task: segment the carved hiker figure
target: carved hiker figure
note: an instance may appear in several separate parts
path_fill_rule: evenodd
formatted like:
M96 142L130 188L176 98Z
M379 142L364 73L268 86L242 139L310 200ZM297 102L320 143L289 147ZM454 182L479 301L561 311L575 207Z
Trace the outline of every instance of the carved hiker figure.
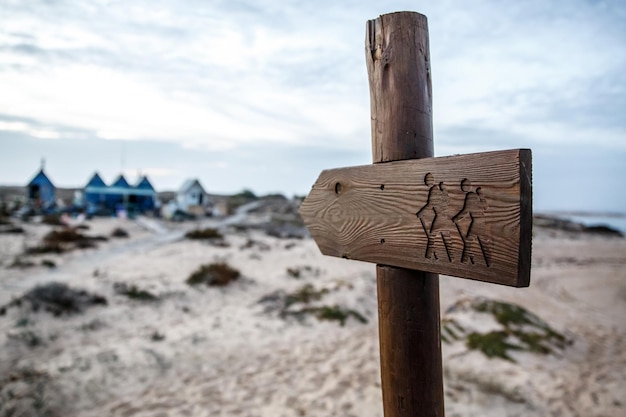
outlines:
M429 188L428 197L426 203L416 214L420 221L428 239L425 256L427 258L441 259L445 250L445 257L452 262L450 230L452 226L452 222L447 213L447 207L449 203L449 196L444 186L443 182L435 183L434 177L431 173L427 173L424 178L424 182ZM440 236L441 245L437 245ZM443 249L444 250L437 253L437 249Z
M463 207L452 219L456 227L463 242L463 248L461 256L461 262L475 264L479 258L483 260L485 265L489 266L488 248L490 244L484 218L485 212L487 208L487 203L482 194L481 188L477 186L476 191L472 191L472 187L471 183L467 178L461 181L461 190L466 194Z

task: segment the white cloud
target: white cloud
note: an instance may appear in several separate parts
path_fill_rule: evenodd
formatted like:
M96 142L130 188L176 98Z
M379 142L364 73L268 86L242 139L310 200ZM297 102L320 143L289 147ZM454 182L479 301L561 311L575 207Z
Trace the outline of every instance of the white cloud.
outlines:
M33 45L46 54L0 53L0 64L16 65L29 71L0 71L0 83L4 86L0 107L1 113L94 131L100 137L110 139L154 139L179 143L188 148L232 149L250 142L321 145L348 149L369 135L369 109L363 52L349 37L364 27L364 20L356 22L354 16L362 18L364 10L375 10L374 4L362 3L358 8L334 5L331 12L287 4L282 7L268 1L257 5L265 13L234 10L230 4L189 6L165 2L158 5L89 3L75 8L46 6L44 14L14 11L0 40L14 46L25 40L9 33L21 31L31 34ZM582 16L573 6L562 11L571 20L551 18L552 8L532 4L524 6L496 7L490 2L479 1L466 8L430 5L436 127L475 124L494 129L508 128L535 134L545 120L537 119L535 128L526 126L529 112L535 109L539 96L523 95L525 91L542 90L574 101L588 92L571 88L580 80L600 76L624 62L623 54L615 54L618 45L605 32L591 33L597 26L580 24ZM529 19L534 8L544 13ZM605 47L592 48L599 38ZM550 141L550 134L533 137ZM503 98L516 97L503 104Z
M33 126L25 122L17 121L12 122L0 121L0 131L10 131L23 133L42 139L57 139L61 136L59 133L51 129L47 129Z
M294 142L296 138L281 122L273 123L265 117L242 111L237 115L228 116L222 112L219 103L212 106L204 106L167 96L156 88L132 77L105 69L87 66L69 66L62 69L54 69L44 75L0 73L0 84L6 86L3 92L6 101L0 102L0 113L24 115L52 124L71 123L76 127L95 130L100 137L107 139L152 139L181 142L193 146L221 149L251 140Z

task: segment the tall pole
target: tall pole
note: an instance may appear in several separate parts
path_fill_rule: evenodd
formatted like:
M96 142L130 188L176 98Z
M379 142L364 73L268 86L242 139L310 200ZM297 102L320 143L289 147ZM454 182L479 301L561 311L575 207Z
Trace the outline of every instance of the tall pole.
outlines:
M436 274L381 265L377 265L378 307L384 417L399 417L444 416L443 385L440 331L439 282ZM432 108L432 91L430 73L429 46L427 20L425 16L415 12L401 12L384 15L367 23L366 38L366 56L370 93L373 163L381 163L398 160L433 157Z

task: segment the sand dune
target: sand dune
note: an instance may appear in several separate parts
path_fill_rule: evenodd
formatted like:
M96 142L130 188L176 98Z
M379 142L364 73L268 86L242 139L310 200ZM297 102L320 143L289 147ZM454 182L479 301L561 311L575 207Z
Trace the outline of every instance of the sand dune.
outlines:
M27 302L7 308L0 321L0 411L7 413L12 407L26 415L90 416L382 416L379 365L375 270L373 265L321 256L312 240L278 239L253 230L226 233L223 244L184 239L184 232L203 224L177 224L111 219L88 221L90 235L109 235L116 226L126 229L131 237L100 242L97 248L75 250L62 254L24 257L37 265L26 268L9 267L24 248L36 244L49 230L48 226L25 224L26 235L0 235L0 306L9 304L35 286L54 281L106 297L108 304L88 307L80 313L56 317L44 311L33 312ZM623 391L626 382L626 243L624 239L552 233L537 229L533 244L533 267L530 289L517 289L441 276L442 317L463 323L463 334L443 345L447 416L622 416L626 412ZM457 306L484 299L521 305L567 339L568 345L545 354L526 351L510 351L511 360L486 357L482 352L468 349L466 335L496 325L475 311ZM184 281L202 264L221 261L241 271L241 278L225 287L191 286ZM345 314L343 327L339 320L322 320L326 307ZM129 297L129 287L156 296L156 300ZM58 265L52 269L40 265L43 258Z

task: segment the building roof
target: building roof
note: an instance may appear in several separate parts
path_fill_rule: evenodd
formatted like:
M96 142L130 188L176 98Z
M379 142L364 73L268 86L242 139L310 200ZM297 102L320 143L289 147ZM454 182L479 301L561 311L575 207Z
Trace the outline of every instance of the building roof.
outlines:
M47 184L54 188L54 185L44 172L43 167L34 177L28 184L28 186L30 186L35 184L39 185L43 184Z
M137 189L148 190L155 191L154 187L152 185L148 179L147 176L142 176L134 188Z
M206 192L202 186L198 179L187 179L180 188L178 192L178 194L184 194L187 192L196 184L198 185L203 193L206 194Z
M90 187L106 187L105 183L102 179L97 172L96 172L88 182L85 187L85 188Z
M84 190L86 194L115 195L129 195L156 196L156 191L146 176L144 175L134 187L130 186L123 175L120 175L109 187L96 172L85 187Z
M126 188L130 188L130 186L123 175L122 173L113 183L111 186L112 187Z

